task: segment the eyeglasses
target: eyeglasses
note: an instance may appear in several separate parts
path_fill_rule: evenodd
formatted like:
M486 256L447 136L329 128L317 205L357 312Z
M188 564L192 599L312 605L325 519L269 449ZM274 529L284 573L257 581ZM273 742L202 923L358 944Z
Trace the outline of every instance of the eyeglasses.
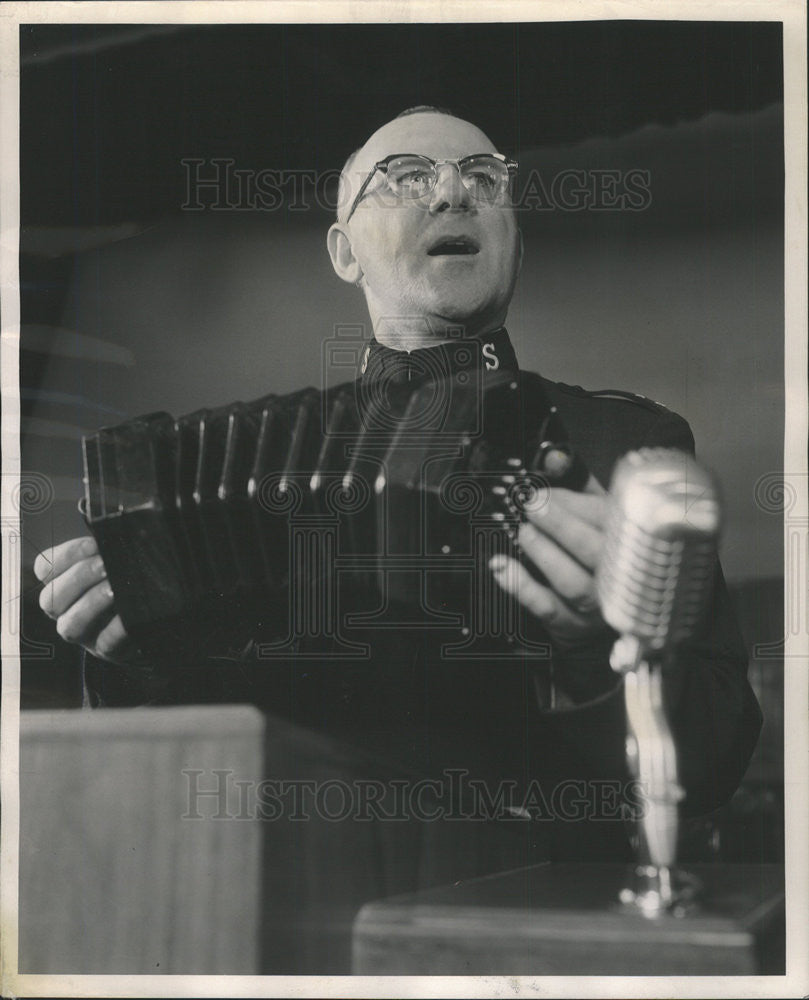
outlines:
M471 154L459 159L448 159L434 160L421 154L393 154L376 163L363 182L346 218L348 222L377 171L385 173L388 188L397 196L406 199L415 199L423 197L433 191L437 183L439 167L451 163L457 168L461 181L476 200L491 203L501 198L505 193L510 179L517 171L518 163L498 153Z

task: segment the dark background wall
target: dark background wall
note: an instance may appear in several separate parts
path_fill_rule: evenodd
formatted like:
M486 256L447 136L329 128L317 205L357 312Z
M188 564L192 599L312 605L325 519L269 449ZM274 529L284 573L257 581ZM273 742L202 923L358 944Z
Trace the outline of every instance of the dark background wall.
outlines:
M322 347L339 325L358 324L370 336L362 297L334 277L324 246L330 216L309 187L300 211L286 197L276 210L213 210L209 191L202 211L188 211L184 158L230 158L237 169L330 172L376 127L404 107L423 102L451 107L478 123L521 164L520 184L538 175L546 187L564 170L647 170L650 201L641 211L541 209L537 203L520 212L526 260L507 323L524 367L585 387L630 389L653 397L690 419L701 458L719 473L729 510L722 555L728 577L737 581L781 574L782 521L755 505L754 483L783 465L783 156L780 25L774 24L607 22L557 25L147 27L45 26L22 28L23 426L25 468L46 473L56 485L56 503L27 521L26 554L80 530L80 433L153 408L179 412L320 382Z

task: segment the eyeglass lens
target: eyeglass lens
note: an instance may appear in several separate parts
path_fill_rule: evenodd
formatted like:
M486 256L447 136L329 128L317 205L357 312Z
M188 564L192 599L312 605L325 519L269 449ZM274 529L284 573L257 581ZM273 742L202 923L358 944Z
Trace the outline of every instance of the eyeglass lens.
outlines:
M390 160L387 165L387 181L392 190L401 197L418 198L430 192L436 184L439 168L426 158L416 155L404 155ZM505 191L509 178L508 166L497 158L484 155L465 158L457 166L464 185L477 200L488 200L497 197Z

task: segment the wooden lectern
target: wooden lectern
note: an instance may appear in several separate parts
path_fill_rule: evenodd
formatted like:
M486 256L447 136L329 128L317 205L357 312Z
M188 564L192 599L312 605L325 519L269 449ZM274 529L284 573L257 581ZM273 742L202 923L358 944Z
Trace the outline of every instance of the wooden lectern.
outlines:
M238 813L237 781L257 782L263 775L264 718L251 706L195 706L191 707L46 711L23 711L20 718L19 972L33 974L242 974L259 972L262 829L260 819L227 819L228 811ZM206 793L217 786L224 795Z
M360 911L354 927L352 972L361 975L614 975L631 976L784 974L784 870L778 865L692 865L687 870L702 884L702 900L680 916L668 912L651 917L618 902L621 890L632 878L632 868L618 864L553 864L549 863L369 904Z

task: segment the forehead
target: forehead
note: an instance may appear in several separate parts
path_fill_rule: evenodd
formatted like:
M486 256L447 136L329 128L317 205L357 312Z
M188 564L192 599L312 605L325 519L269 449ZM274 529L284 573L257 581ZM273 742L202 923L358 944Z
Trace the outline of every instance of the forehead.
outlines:
M480 152L496 152L496 148L480 129L468 122L447 115L435 113L417 113L390 121L373 134L358 153L353 169L360 173L368 172L376 162L394 153L420 153L435 159L449 158L453 159Z

